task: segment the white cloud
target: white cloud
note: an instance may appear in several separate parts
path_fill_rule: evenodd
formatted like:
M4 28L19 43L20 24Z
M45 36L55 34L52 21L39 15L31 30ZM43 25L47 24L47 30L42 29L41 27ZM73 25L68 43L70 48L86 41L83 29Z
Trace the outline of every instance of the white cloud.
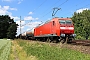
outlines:
M13 9L9 7L11 6L3 6L3 8L0 4L0 15L12 15L12 13L7 10ZM16 9L15 7L14 9Z
M8 15L13 19L14 18L16 20L20 20L20 18L16 16L12 16L12 13L7 10L18 10L15 8L10 8L10 6L3 6L3 8L0 4L0 15Z
M2 0L2 2L15 2L16 1L18 5L19 4L24 0L3 0Z
M17 9L15 8L10 8L10 10L14 10L17 11Z
M18 4L19 4L24 0L18 0Z
M29 28L30 27L34 27L38 26L38 24L42 23L40 22L35 21L37 22L32 22L28 23Z
M7 10L18 10L15 8L10 8L10 6L1 6L0 4L0 15L8 15L13 19L14 18L16 20L20 20L20 18L16 16L12 16L12 13Z
M29 12L29 15L33 14L33 12Z
M34 28L37 26L40 26L38 25L42 23L40 22L39 22L35 21L37 22L32 22L28 24L27 23L28 29L25 30L27 31L34 32Z
M35 18L35 20L38 20L40 18Z
M0 9L0 15L12 15L12 13L7 11L7 10Z
M20 4L22 2L20 1L17 3Z
M3 6L3 8L0 4L0 15L12 15L12 13L8 11L10 8L9 6Z
M10 7L8 6L3 6L3 10L9 10Z
M27 16L23 18L25 19L23 20L38 20L40 18L34 18L31 16Z
M33 20L35 19L31 16L28 16L24 17L24 20Z
M83 8L76 11L76 13L84 12L82 11L84 10L89 10L89 8Z
M1 10L1 6L0 4L0 8Z
M12 16L13 19L14 17L14 20L20 20L20 18L16 16Z

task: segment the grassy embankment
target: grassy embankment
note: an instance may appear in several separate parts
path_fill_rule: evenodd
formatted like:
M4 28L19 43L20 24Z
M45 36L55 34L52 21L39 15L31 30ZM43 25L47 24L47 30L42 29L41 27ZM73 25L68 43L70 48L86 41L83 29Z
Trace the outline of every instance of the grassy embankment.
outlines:
M11 46L11 41L9 40L4 39L0 39L0 60L7 60L10 54Z
M16 40L12 42L12 46L11 55L10 54L9 60L16 60L14 59L23 60L90 60L90 55L82 53L80 53L80 52L65 48L60 48L60 45L56 46L52 46L48 43L43 43L31 41Z

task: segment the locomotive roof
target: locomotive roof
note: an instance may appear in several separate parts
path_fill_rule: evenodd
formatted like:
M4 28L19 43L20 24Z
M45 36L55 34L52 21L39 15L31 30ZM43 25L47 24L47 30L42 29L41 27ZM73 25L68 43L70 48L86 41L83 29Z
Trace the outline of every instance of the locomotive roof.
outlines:
M71 18L62 18L56 17L50 20L48 20L43 24L41 24L38 26L37 27L41 26L51 21L60 20L71 20Z
M54 21L55 20L71 20L71 18L53 18L52 20Z

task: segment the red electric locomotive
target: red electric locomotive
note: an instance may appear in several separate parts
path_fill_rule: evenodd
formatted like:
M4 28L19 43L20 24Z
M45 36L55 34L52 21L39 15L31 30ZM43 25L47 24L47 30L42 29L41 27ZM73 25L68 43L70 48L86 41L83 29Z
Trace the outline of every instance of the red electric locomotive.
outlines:
M43 40L46 41L44 40L51 41L61 41L62 43L67 42L71 42L76 35L75 33L74 35L74 25L71 19L69 18L53 18L53 19L40 26L36 27L34 30L34 35L35 39Z

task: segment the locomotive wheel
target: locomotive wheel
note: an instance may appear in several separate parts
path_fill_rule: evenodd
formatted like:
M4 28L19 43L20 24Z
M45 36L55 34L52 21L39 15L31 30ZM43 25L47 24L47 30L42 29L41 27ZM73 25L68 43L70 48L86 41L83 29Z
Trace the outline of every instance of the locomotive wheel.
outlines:
M62 39L61 41L60 39L60 43L63 43L61 44L65 43L65 39Z
M43 38L42 41L45 42L46 40L46 38Z
M38 39L35 40L38 41Z
M51 39L49 38L47 38L47 42L51 42Z
M68 43L72 43L72 39L73 41L72 37L71 39L69 39Z
M51 42L55 43L58 42L56 40L56 39Z

